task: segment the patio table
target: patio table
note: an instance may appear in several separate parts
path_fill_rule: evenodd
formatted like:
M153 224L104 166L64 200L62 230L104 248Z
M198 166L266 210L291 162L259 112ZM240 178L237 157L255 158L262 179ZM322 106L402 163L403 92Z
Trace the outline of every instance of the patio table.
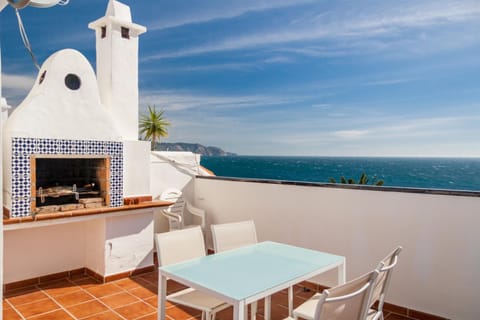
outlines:
M234 306L234 320L245 320L245 306L263 298L267 298L265 308L265 319L270 320L270 296L274 293L287 288L291 291L293 285L311 278L331 269L337 269L339 285L345 283L345 257L275 242L267 241L240 248L215 254L176 264L159 267L158 320L165 320L166 284L167 277L185 285L208 293ZM289 294L289 313L291 316L293 307L292 294Z

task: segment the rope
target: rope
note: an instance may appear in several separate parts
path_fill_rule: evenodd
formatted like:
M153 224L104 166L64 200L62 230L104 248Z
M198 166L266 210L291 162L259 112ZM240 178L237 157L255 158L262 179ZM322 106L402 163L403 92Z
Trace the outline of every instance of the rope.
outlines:
M29 53L32 59L32 61L35 66L40 71L40 67L35 56L32 49L21 18L19 10L15 8L15 12L17 17L18 22L19 30L23 43L25 47ZM68 4L68 2L70 0L66 0Z

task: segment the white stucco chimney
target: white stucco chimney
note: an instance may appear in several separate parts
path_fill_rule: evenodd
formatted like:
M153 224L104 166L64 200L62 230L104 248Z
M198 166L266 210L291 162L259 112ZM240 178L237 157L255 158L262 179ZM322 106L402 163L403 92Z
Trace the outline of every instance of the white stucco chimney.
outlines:
M102 103L110 110L118 131L124 140L138 140L138 52L139 40L138 36L146 31L145 27L132 22L130 7L115 0L109 0L105 16L89 24L89 28L96 31L96 64L98 85Z

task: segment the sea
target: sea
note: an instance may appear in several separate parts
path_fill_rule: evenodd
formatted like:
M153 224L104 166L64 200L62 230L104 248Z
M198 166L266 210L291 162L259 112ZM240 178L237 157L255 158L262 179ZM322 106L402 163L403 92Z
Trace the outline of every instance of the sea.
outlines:
M216 176L239 178L268 179L289 181L329 183L332 177L338 182L343 175L347 179L352 178L357 181L363 172L372 180L383 180L385 186L430 189L480 191L480 158L410 158L370 157L304 157L282 156L201 156L201 165L214 172Z

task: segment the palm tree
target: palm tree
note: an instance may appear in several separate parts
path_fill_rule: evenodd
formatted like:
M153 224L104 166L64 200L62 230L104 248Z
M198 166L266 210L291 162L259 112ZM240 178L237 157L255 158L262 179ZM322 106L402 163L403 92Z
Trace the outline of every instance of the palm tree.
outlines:
M152 106L148 105L148 113L141 115L140 123L139 124L140 134L144 136L144 138L151 141L151 150L155 150L156 146L156 142L162 137L168 136L167 127L171 124L163 116L164 110L157 112L155 105Z
M368 185L370 181L370 180L366 173L362 173L360 177L358 182L351 178L347 180L343 175L340 179L340 183L343 184L351 184ZM377 176L374 176L373 179L370 184L372 185L381 186L384 184L384 180L377 180ZM330 183L337 183L335 179L334 178L330 178Z

